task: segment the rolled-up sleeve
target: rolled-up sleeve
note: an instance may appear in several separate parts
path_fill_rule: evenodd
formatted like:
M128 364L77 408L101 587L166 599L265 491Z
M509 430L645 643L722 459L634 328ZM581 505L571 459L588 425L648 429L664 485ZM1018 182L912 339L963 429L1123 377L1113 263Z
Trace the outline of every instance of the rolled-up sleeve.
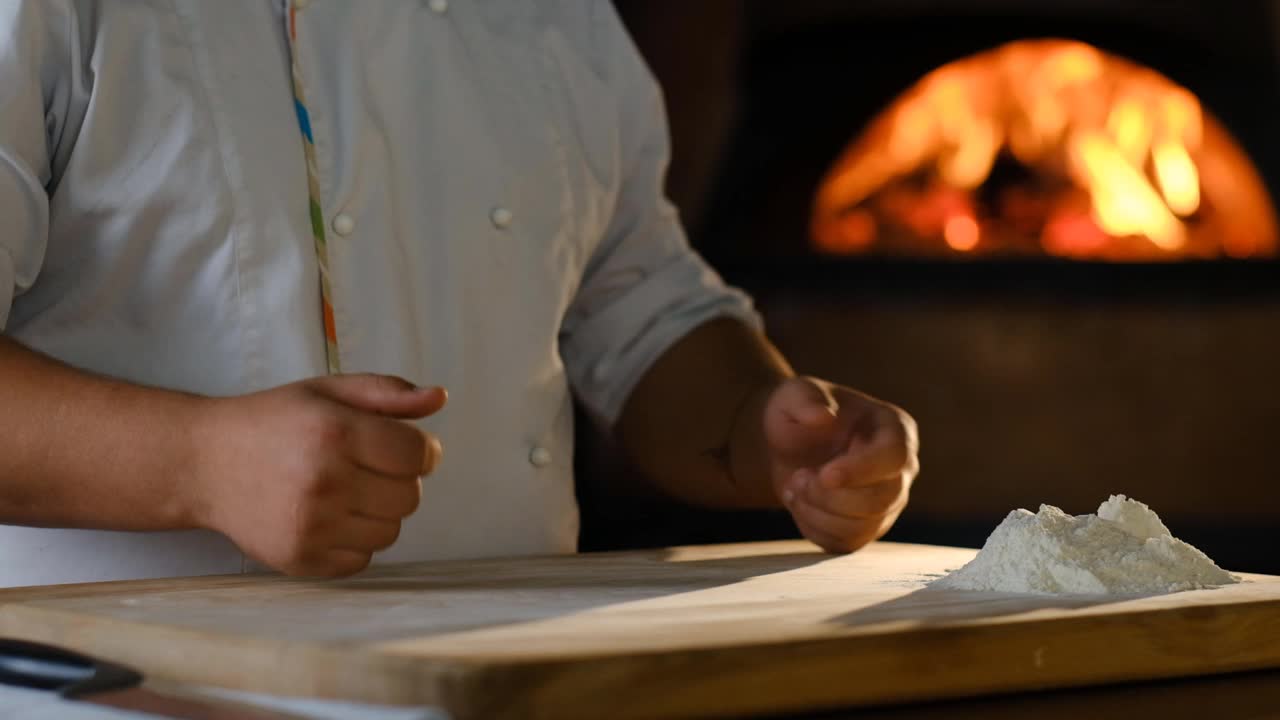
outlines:
M665 196L664 183L670 152L667 122L660 90L608 1L597 5L596 39L610 85L616 90L617 105L606 116L619 123L620 188L606 232L589 263L565 319L561 340L562 353L572 384L585 406L597 419L611 426L617 419L631 391L652 363L672 344L700 324L717 317L730 316L757 328L762 324L747 295L728 286L689 246L677 212Z
M6 328L14 299L34 283L44 259L49 223L48 187L51 181L50 145L62 129L60 107L67 94L59 84L71 17L64 3L57 0L0 0L0 333Z

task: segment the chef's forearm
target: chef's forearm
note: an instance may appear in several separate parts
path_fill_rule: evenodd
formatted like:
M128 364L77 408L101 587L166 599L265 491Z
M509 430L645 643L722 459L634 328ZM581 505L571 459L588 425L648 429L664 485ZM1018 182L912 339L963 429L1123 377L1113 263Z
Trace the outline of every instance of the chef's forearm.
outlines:
M666 351L639 382L629 398L617 425L618 437L625 451L650 483L665 494L696 505L721 508L775 507L778 502L769 480L760 420L766 395L779 381L794 374L785 360L762 334L735 320L722 317L698 327Z
M202 400L190 395L136 386L91 375L32 351L13 340L0 335L0 523L28 525L130 530L177 529L191 526L180 487L190 473L196 441L190 421Z

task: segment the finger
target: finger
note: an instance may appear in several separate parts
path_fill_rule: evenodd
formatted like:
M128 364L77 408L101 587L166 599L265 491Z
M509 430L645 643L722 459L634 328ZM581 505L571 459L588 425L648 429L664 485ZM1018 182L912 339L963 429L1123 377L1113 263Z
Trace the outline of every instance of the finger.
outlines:
M420 478L415 477L406 483L405 478L385 476L360 469L354 471L348 510L354 514L381 521L398 521L413 514L420 505L422 496L422 484Z
M438 467L443 458L443 447L438 437L430 433L423 432L426 443L426 448L422 460L422 464L420 470L420 476L430 475Z
M779 397L784 414L794 423L813 426L829 424L836 416L838 405L826 386L809 378L798 377L787 380L778 390Z
M786 479L781 488L780 498L783 504L789 507L793 501L805 491L808 484L816 481L817 474L811 469L802 467L796 470Z
M815 523L808 510L803 495L808 492L811 485L816 485L816 475L810 470L802 468L795 473L788 483L783 495L784 503L790 511L797 526L805 537L829 552L839 553L852 551L853 546L844 539L838 528L833 527L834 523Z
M785 453L801 453L829 445L835 436L836 430L835 402L825 387L807 378L792 378L781 384L773 393L769 399L765 415L766 433L775 447Z
M334 528L333 533L328 540L328 546L332 549L365 552L375 552L388 548L398 539L401 526L400 522L380 520L358 515L349 515Z
M394 376L371 374L351 374L318 378L310 382L310 387L321 394L351 407L396 418L412 419L425 417L441 410L447 402L447 392L441 387L418 387L404 379Z
M872 541L881 527L884 518L847 518L836 515L823 508L814 505L803 498L798 498L791 507L792 512L798 523L802 523L825 539L824 547L834 552L851 552Z
M350 454L348 458L361 467L387 475L403 477L415 477L431 473L443 453L438 439L433 436L404 421L371 415L362 415L352 421Z
M868 441L852 440L847 450L823 466L819 473L821 483L829 488L873 484L911 470L915 463L914 454L910 446L907 430L895 413L884 417Z
M827 510L835 515L853 519L879 518L906 504L908 494L906 480L903 473L874 484L854 487L840 486L833 489L821 483L809 483L801 494L804 500L810 504Z
M885 536L891 529L905 509L905 502L902 506L894 509L881 520L880 526L871 540L878 540Z
M857 538L853 540L833 533L818 526L806 519L797 519L796 523L805 537L819 546L828 553L843 554L853 552L862 547L870 541L869 539Z
M838 538L818 530L808 525L805 521L798 518L793 518L796 525L803 537L821 548L823 551L831 553L842 553L847 551L842 549L843 545Z
M292 576L333 578L346 576L354 574L366 568L371 563L371 553L367 552L337 549L318 554L315 558L284 569L285 573Z

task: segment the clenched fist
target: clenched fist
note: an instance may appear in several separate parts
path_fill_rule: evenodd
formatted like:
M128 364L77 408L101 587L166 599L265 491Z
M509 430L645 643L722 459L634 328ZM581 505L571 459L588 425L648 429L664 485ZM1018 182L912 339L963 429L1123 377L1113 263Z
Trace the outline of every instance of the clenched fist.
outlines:
M402 519L413 513L422 499L421 477L431 472L443 454L438 440L407 422L440 411L447 399L443 388L418 388L399 378L375 375L349 375L312 379L250 395L209 400L197 424L201 434L190 503L198 524L229 536L249 557L291 575L342 576L366 568L374 552L389 547L398 537Z
M884 535L905 507L912 482L918 471L918 435L914 420L902 410L848 388L811 378L798 377L785 380L768 395L763 408L763 431L774 489L806 537L830 552L850 552Z

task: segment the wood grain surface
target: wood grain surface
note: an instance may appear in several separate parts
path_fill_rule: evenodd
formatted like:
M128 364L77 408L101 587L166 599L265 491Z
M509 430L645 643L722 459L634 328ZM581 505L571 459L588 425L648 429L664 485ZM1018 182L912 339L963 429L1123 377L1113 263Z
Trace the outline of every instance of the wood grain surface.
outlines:
M1247 575L1239 586L1145 598L1058 598L942 590L926 587L929 580L970 560L973 550L879 542L851 556L830 557L799 541L574 556L386 566L343 581L310 581L260 575L61 586L0 591L0 633L52 642L130 664L157 678L277 693L391 703L443 705L460 718L729 717L949 698L1280 667L1280 577Z

